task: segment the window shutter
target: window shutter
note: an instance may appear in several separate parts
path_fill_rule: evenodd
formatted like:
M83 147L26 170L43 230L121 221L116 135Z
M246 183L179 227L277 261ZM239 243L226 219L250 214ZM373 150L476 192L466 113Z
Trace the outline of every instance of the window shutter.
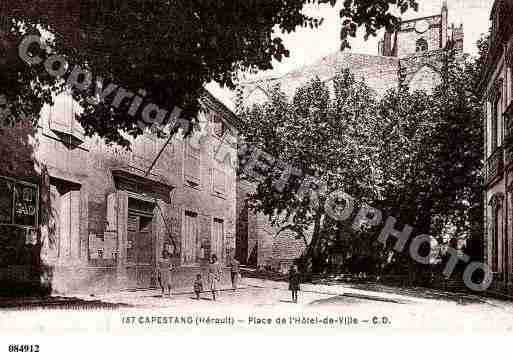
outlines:
M107 196L107 214L106 219L108 223L107 226L107 231L116 231L117 229L117 194L118 193L114 192Z
M192 182L198 185L200 184L200 150L193 147L186 143L185 146L185 162L184 166L185 178L186 181Z
M54 105L50 109L49 116L50 129L61 133L70 134L72 133L71 124L71 119L73 115L73 111L72 100L70 97L61 95L56 98Z
M197 256L196 250L198 246L198 217L196 213L185 211L185 236L183 239L182 248L182 252L183 260L184 264L191 264L196 262Z
M67 135L81 142L84 142L84 131L79 122L74 118L77 113L78 105L74 101L70 94L64 93L56 97L54 101L54 105L49 109L49 126L52 131Z
M220 262L224 259L223 254L224 229L224 222L222 219L214 218L213 223L213 237L211 243L211 254L215 254Z
M218 194L225 194L226 190L225 178L225 174L222 171L215 169L212 170L213 182L213 191Z

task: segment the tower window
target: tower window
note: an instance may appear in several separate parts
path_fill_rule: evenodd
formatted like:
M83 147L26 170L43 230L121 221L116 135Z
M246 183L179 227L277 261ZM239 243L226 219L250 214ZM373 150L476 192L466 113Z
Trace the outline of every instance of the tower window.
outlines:
M417 39L416 46L416 52L420 52L427 51L428 49L428 44L426 40L422 38L418 40Z

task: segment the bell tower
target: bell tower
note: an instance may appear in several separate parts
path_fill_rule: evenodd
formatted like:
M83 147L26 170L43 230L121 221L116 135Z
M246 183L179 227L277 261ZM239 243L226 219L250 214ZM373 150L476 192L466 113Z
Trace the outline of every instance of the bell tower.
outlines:
M444 49L449 41L453 39L453 33L451 33L448 24L448 10L447 1L443 1L440 14L402 21L398 30L393 33L386 32L379 44L379 54L382 56L389 56L402 58L408 56ZM462 43L463 31L461 27L453 30L456 35L454 40Z
M446 47L448 39L448 11L447 2L448 1L444 0L442 7L441 20L441 48L443 49Z

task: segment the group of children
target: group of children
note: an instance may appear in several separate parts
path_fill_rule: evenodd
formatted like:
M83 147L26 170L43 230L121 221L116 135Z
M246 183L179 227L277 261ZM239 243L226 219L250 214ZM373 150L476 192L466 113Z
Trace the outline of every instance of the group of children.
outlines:
M164 296L167 289L168 295L171 296L171 273L173 269L173 266L171 262L171 256L166 250L162 254L158 279L162 290L162 296ZM212 300L216 301L216 296L222 276L222 266L218 261L216 254L212 255L208 269L208 282L212 296ZM297 303L298 299L298 293L300 290L300 285L301 279L300 274L296 265L292 265L288 274L289 286L292 296L292 302ZM236 291L240 273L240 264L235 258L230 261L231 275L232 289ZM193 286L193 290L198 301L200 299L200 295L204 290L202 278L202 274L197 274Z
M162 296L164 296L167 289L168 295L171 296L171 275L173 268L171 261L171 255L167 251L163 251L158 278L162 291ZM218 261L217 257L214 253L211 257L208 269L208 275L207 279L212 295L212 300L216 301L216 296L222 276L222 266ZM233 290L237 289L237 285L240 274L240 264L236 259L232 259L230 263L231 271L231 278ZM197 274L196 279L193 284L193 290L198 301L200 299L200 295L203 291L203 283L201 274Z

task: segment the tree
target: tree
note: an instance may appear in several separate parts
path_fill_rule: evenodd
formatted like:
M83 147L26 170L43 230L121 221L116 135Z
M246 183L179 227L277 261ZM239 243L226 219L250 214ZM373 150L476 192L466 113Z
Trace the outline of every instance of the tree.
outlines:
M198 108L199 91L206 82L215 81L232 88L239 72L271 69L272 59L279 60L290 55L280 37L275 34L276 27L286 33L301 27L317 28L323 20L306 16L302 10L306 4L328 4L334 8L337 0L206 0L190 1L150 0L142 2L109 0L102 1L80 0L30 1L4 0L0 6L0 15L8 18L7 36L13 36L15 44L26 34L52 33L54 37L49 46L51 52L64 55L69 62L89 71L102 80L104 90L110 84L117 84L134 93L141 89L146 90L145 100L171 112L176 105L184 109L184 117L192 119ZM4 63L0 84L2 91L10 89L7 94L10 102L23 109L30 116L36 119L42 104L51 102L50 93L62 89L64 84L22 63L17 58ZM92 104L87 100L93 94L89 91L74 92L74 99L84 108L79 120L89 135L99 134L109 142L130 145L121 132L137 136L142 132L136 116L127 115L129 100L114 108L106 103ZM397 7L402 13L410 8L417 9L415 0L385 0L365 1L345 0L340 15L344 20L341 32L342 49L348 47L348 37L355 36L356 27L364 26L367 36L375 35L380 28L393 29L401 21L391 13Z
M430 234L442 243L446 232L469 239L480 237L482 199L481 194L481 180L483 137L481 122L482 118L482 103L474 87L479 75L480 59L456 59L454 50L450 45L442 54L442 83L429 94L422 92L410 92L405 85L396 90L389 92L380 103L380 111L385 123L381 137L390 138L380 160L384 181L385 195L378 206L399 219L400 223L415 226L414 234ZM424 266L414 266L417 272L423 270ZM416 273L411 268L412 261L408 258L410 264L409 273Z
M346 237L345 250L372 258L378 263L394 260L400 264L400 270L407 269L412 284L416 279L416 275L427 269L429 265L419 265L411 259L408 250L390 257L394 240L383 247L375 243L381 227L363 233L351 230L350 223L333 221L324 211L325 194L341 189L358 200L358 205L364 203L383 211L383 218L395 216L397 229L407 224L414 228L411 238L421 234L430 234L440 243L450 228L458 237L475 238L480 237L482 145L482 108L480 98L473 88L479 73L479 60L468 58L455 59L455 50L448 48L442 55L442 82L431 93L410 90L405 82L401 82L397 88L389 91L378 101L364 83L355 81L349 71L337 75L332 98L324 84L317 78L297 91L291 104L278 89L274 91L270 102L245 111L242 118L246 126L245 133L248 140L267 153L300 169L302 173L314 176L327 185L325 189L318 189L319 196L304 196L297 181L281 192L272 187L276 176L272 170L263 176L255 194L248 198L253 209L268 215L274 224L281 225L305 235L308 228L313 229L306 256L311 259L314 272L322 269L325 252ZM428 256L433 249L428 244L420 248L421 255Z
M245 110L241 115L245 127L244 131L245 140L262 151L270 164L270 170L262 174L255 193L248 196L249 208L268 215L273 225L292 230L305 239L311 230L311 239L307 244L306 256L311 262L313 272L321 272L325 259L323 253L330 243L330 234L337 233L338 238L345 232L347 224L334 221L326 215L325 204L328 194L340 189L358 199L359 204L374 200L377 192L374 165L380 146L380 139L373 135L379 126L379 119L375 117L377 103L374 94L363 81L357 81L349 71L345 70L337 75L334 80L335 97L331 99L328 87L317 78L297 90L291 103L276 87L272 93L270 102ZM299 170L280 190L276 185L276 175L286 163Z

